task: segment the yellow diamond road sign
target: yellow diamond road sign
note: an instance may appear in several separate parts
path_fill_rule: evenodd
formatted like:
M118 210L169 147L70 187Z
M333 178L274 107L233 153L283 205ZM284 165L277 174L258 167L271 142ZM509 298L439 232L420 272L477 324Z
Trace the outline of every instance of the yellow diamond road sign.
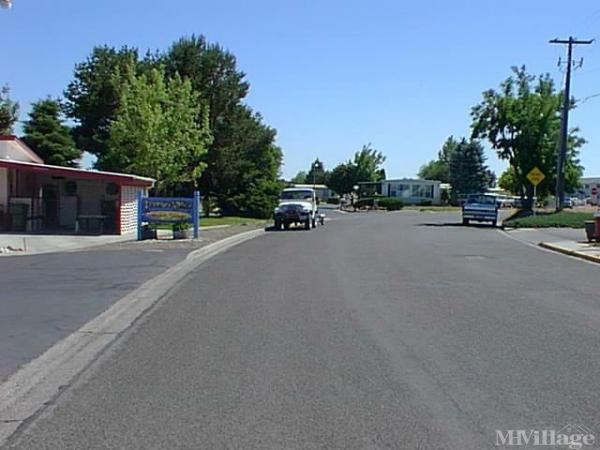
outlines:
M536 186L544 180L545 176L538 167L534 167L527 175L528 180L535 186Z

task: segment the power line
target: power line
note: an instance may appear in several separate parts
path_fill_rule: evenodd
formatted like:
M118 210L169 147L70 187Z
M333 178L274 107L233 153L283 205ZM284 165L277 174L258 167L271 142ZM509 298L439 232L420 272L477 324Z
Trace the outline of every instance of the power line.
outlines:
M548 41L553 44L567 45L567 64L565 82L564 96L562 114L559 152L557 160L556 200L556 212L562 210L564 201L564 180L565 176L564 169L567 150L568 134L568 118L571 100L570 95L571 75L573 64L573 45L590 45L594 40L580 40L576 39L571 36L568 40L562 39L555 39Z

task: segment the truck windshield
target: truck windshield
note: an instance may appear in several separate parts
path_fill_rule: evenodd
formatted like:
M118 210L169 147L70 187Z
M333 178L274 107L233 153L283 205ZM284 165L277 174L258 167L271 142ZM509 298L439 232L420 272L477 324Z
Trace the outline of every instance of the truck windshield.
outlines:
M496 197L487 195L472 195L467 198L467 203L470 204L488 204L492 205L496 203L497 202Z
M281 194L281 199L284 200L311 200L312 198L312 192L310 191L283 191Z

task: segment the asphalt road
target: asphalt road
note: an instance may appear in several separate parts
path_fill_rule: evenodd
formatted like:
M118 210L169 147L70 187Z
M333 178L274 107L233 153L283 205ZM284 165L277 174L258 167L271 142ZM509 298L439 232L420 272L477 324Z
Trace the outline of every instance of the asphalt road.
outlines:
M38 356L58 341L76 330L143 283L159 274L186 257L188 253L198 247L243 230L238 227L203 231L204 240L192 242L129 242L109 245L82 251L22 256L5 256L0 259L0 381L8 377L22 365Z
M560 429L569 423L587 426L600 441L600 298L597 266L537 249L511 239L493 228L456 226L458 215L401 212L336 215L334 220L312 232L298 231L271 233L238 246L198 268L162 303L127 333L52 404L10 442L8 449L218 449L223 448L256 449L496 449L496 429Z

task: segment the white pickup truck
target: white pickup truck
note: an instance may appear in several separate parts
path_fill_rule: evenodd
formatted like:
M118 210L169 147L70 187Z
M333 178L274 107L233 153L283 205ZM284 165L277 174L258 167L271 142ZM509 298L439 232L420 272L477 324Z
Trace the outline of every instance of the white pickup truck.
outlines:
M463 225L469 225L470 221L489 222L496 227L498 220L498 209L500 205L496 196L488 194L469 194L462 205L462 219Z

